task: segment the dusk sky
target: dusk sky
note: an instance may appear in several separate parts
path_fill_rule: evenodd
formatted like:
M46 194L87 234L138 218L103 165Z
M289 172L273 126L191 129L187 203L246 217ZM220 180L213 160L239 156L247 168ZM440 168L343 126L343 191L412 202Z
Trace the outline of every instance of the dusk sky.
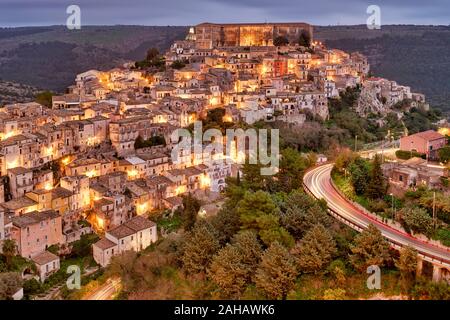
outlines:
M0 26L20 26L65 24L67 18L66 7L72 4L80 5L82 16L82 25L107 25L124 24L147 25L194 25L201 22L265 22L303 21L318 25L355 24L365 24L368 16L365 11L369 5L378 5L381 9L381 24L403 24L450 25L450 0L315 0L311 1L299 0L160 0L76 0L69 1L63 0L0 0Z

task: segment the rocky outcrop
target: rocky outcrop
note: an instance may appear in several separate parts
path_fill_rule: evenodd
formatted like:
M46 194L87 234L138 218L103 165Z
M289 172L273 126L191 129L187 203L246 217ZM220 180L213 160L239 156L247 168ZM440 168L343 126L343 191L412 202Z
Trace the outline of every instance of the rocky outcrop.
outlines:
M371 113L378 114L386 114L390 107L384 105L378 98L378 93L371 88L367 87L363 87L360 94L355 111L362 116L366 116Z

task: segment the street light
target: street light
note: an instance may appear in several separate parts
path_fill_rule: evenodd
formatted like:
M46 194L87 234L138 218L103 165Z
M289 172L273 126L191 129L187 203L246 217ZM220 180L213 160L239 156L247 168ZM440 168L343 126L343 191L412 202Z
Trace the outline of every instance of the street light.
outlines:
M394 197L393 193L390 193L392 200L392 217L394 224L395 222L395 212L394 201Z
M434 229L436 229L436 193L437 192L433 191L433 219Z

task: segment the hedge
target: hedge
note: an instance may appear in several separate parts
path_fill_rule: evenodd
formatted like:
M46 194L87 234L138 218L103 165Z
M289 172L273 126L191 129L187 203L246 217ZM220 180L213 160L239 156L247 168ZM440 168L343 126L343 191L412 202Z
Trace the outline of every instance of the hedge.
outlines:
M410 151L399 150L397 151L396 152L396 157L403 160L407 160L411 158L412 157L417 157L421 158L426 159L426 155L424 154L413 151L412 152Z

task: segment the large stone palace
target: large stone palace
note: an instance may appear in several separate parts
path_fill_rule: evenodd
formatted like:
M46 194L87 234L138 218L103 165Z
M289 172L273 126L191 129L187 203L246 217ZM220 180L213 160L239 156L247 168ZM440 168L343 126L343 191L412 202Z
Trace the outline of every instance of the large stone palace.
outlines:
M279 36L283 36L293 42L297 41L302 33L307 33L313 39L313 28L310 24L304 23L263 23L241 24L225 24L203 23L194 27L196 45L197 49L211 49L215 47L251 46L272 46L275 38Z

